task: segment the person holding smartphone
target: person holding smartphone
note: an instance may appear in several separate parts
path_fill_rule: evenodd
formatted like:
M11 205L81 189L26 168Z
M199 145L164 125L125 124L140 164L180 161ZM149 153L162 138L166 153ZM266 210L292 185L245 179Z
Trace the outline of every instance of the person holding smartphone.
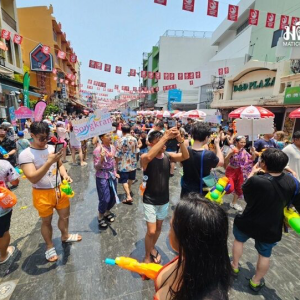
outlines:
M33 122L30 127L31 135L33 139L32 145L21 153L19 157L19 163L25 175L32 184L33 190L33 204L42 220L41 232L46 244L45 258L50 262L58 261L58 257L53 244L52 237L52 227L51 223L54 209L56 210L59 216L58 227L61 232L61 238L62 242L79 242L83 238L77 234L69 234L68 229L69 224L70 206L69 198L64 194L60 192L61 177L69 182L73 181L68 175L61 161L63 144L57 144L56 148L52 145L47 144L49 137L50 129L47 123L43 122Z

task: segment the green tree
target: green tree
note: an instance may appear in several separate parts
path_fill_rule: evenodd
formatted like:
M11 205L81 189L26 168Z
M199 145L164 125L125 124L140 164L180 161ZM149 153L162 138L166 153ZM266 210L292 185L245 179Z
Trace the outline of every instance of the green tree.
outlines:
M52 104L48 104L46 107L45 111L44 112L44 116L51 115L53 113L58 113L59 111L59 107L56 106ZM30 108L33 109L34 109L35 106L37 102L36 100L31 100L30 103Z

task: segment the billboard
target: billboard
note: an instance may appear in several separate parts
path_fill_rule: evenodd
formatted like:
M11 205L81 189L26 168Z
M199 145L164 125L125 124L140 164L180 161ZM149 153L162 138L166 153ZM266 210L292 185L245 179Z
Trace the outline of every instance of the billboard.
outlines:
M300 104L300 88L299 86L297 87L290 87L286 88L286 90L284 100L284 104Z

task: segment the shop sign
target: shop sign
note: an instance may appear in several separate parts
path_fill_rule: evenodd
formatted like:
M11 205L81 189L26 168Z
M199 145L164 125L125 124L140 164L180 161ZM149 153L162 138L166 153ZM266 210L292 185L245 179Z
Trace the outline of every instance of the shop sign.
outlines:
M287 87L286 90L284 100L284 104L300 104L300 87Z
M248 83L238 84L240 85L235 85L233 91L236 92L240 92L250 90L254 90L259 89L266 88L274 86L276 78L275 77L271 78L270 77L263 80L257 81L253 81Z

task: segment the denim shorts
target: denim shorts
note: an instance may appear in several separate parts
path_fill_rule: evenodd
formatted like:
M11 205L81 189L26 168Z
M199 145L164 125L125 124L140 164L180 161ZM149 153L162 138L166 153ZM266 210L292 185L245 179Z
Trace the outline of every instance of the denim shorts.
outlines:
M132 170L134 171L126 172L119 172L120 177L118 181L121 184L127 183L129 179L130 180L135 180L136 178L136 170Z
M144 218L146 222L152 223L156 223L157 220L163 220L167 217L168 213L169 202L163 205L155 205L147 204L143 203L144 209Z
M147 153L148 153L148 148L147 147L143 149L140 149L140 153L141 155Z
M260 241L255 240L255 247L260 255L268 258L271 256L273 247L277 245L277 243L270 244L268 243L258 242ZM233 230L233 234L236 240L242 243L245 243L250 237L242 232L234 225Z

